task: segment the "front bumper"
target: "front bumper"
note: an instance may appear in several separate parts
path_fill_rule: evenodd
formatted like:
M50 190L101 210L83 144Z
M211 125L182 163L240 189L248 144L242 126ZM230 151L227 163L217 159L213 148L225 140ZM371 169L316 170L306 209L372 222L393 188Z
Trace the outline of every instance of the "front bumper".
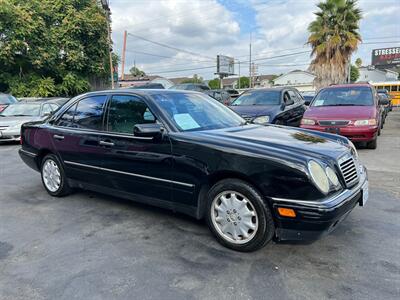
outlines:
M309 201L275 198L271 198L276 222L276 235L279 240L315 240L324 235L329 233L334 230L341 221L345 219L348 214L352 211L354 207L361 204L363 193L362 186L368 182L368 178L367 171L364 166L360 166L360 178L358 183L350 189L346 189L339 192L319 201ZM288 208L293 209L296 213L296 218L281 217L277 211L278 207Z
M342 135L354 142L367 142L373 140L377 137L379 126L352 126L338 127L332 126L326 127L328 126L310 125L302 125L299 127L306 129L319 131L323 132L327 132L328 127L330 129L334 128L338 130L338 134Z
M17 130L12 129L9 129L5 130L0 130L0 142L7 141L19 141L20 139L20 129L15 129Z

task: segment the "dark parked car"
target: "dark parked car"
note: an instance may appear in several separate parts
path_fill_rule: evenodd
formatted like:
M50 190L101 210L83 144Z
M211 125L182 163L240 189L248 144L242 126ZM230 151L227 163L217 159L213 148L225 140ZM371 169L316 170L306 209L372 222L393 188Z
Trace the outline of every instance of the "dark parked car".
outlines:
M231 98L230 94L226 91L222 89L216 89L218 90L213 90L205 91L206 95L207 94L218 101L224 104L225 105L230 105L231 103Z
M315 96L315 92L310 92L310 91L308 92L302 92L300 93L304 100L306 106L309 106Z
M46 118L51 114L58 109L59 105L55 102L47 101L23 101L7 106L0 114L0 142L11 141L18 141L20 138L20 133L22 124L26 122L33 121L38 121L42 120Z
M270 123L275 124L291 126L299 126L306 108L303 100L296 89L288 88L266 88L264 89L260 89L250 90L245 92L231 104L231 108L249 122L260 124L266 124Z
M128 88L132 89L164 89L164 86L160 83L147 83L138 85L136 85Z
M0 93L0 112L1 112L9 105L15 103L19 102L18 101L14 96L7 94Z
M392 97L386 89L378 89L377 91L379 97L380 95L383 99L387 99L388 100L388 104L386 105L385 106L386 115L391 111L393 110Z
M224 105L201 93L186 91L158 90L112 90L89 93L74 98L48 120L22 125L22 147L19 153L25 163L40 172L45 189L51 196L64 196L76 187L93 190L182 212L198 219L205 218L212 232L223 245L239 251L251 251L262 247L275 236L279 240L297 240L314 239L334 229L356 205L364 205L368 197L367 170L359 163L355 148L346 138L334 135L286 127L246 124L245 120Z
M320 90L307 110L304 115L301 126L303 128L321 131L343 135L354 142L366 142L368 148L373 149L377 148L377 140L382 124L382 110L381 105L385 104L384 100L379 100L374 88L368 84L346 84L331 86Z
M178 84L171 87L170 88L170 89L177 90L188 90L201 92L205 92L210 90L209 86L205 84L201 83L181 83L183 84Z

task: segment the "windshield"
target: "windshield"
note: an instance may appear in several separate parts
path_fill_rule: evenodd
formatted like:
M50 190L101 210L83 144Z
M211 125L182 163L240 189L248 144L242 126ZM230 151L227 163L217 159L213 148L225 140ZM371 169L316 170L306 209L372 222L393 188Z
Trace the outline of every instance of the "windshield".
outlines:
M281 92L279 91L267 91L263 90L265 91L250 91L245 93L236 99L232 104L234 106L257 105L279 105L281 100Z
M8 116L39 116L40 110L40 105L36 104L14 104L9 106L8 106L0 115L5 117Z
M170 88L170 89L181 90L189 90L200 91L210 90L210 88L208 86L199 84L178 84L171 87Z
M4 94L0 94L0 105L3 104L10 104L18 102L15 97L14 97L10 95Z
M370 106L374 103L371 89L368 87L345 87L341 88L328 88L321 91L318 94L315 98L311 106L315 107L322 106Z
M216 129L226 128L238 126L245 124L245 120L228 108L222 104L206 95L193 93L170 93L166 94L158 94L152 96L165 113L171 122L181 131L196 131Z

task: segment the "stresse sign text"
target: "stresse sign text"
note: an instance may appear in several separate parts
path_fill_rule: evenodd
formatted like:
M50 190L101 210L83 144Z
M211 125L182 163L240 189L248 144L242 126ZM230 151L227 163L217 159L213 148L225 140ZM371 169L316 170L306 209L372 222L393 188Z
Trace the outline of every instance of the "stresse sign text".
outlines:
M372 51L372 65L395 65L400 64L400 47L392 47L390 48L376 49Z

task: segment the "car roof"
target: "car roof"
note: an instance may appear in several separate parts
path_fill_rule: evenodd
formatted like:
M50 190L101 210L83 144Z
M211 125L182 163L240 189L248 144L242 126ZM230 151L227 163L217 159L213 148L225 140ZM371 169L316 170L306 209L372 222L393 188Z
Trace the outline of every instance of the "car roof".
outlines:
M324 88L338 88L355 87L368 87L372 88L373 86L367 83L355 83L351 84L343 84L331 85Z

